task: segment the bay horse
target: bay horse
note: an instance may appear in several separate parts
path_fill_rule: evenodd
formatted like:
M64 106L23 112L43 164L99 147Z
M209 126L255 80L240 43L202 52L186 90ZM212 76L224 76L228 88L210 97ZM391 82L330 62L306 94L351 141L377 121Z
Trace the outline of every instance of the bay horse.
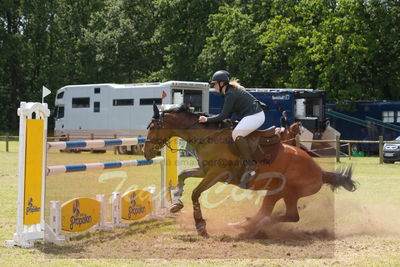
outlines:
M281 222L296 222L300 220L297 204L299 198L315 194L319 191L323 184L329 184L333 188L343 187L349 191L353 191L357 188L352 178L352 167L347 168L341 171L331 172L323 171L309 155L303 149L280 143L274 129L267 131L256 131L246 137L254 149L253 157L259 164L256 174L246 185L246 189L257 190L268 190L260 209L253 217L246 221L246 229L258 228L260 222L276 223ZM148 127L148 134L144 149L145 159L152 159L163 146L168 145L168 141L172 136L177 136L187 141L195 150L197 154L201 173L197 173L196 177L204 178L193 191L191 197L193 205L193 213L196 229L199 235L207 237L206 222L202 215L199 199L202 193L219 182L223 182L239 186L244 167L231 137L231 129L220 128L219 123L208 123L202 124L198 123L199 114L194 113L184 106L167 110L160 113L156 105L153 105L154 113L153 118ZM286 207L286 215L278 216L272 216L273 207L280 198L284 200Z
M179 173L178 178L178 182L177 187L173 193L172 198L172 203L169 209L170 213L175 213L179 211L183 208L183 203L181 200L183 193L184 183L186 179L190 177L195 178L202 178L205 174L203 168L202 160L199 160L198 154L195 156L200 167L196 168L185 169ZM280 142L286 144L294 146L296 145L295 137L301 133L301 122L296 122L291 124L289 128L282 133L280 133L280 127L275 128L275 134L280 135ZM235 128L236 123L229 120L224 122L224 126Z

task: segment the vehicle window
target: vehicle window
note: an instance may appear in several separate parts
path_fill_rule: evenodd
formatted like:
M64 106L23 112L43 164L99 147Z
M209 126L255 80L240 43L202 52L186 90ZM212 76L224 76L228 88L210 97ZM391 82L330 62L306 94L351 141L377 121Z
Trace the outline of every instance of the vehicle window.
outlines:
M140 105L153 105L154 102L156 104L159 105L162 103L162 99L160 98L143 98L141 99L140 100Z
M72 101L72 108L89 108L90 106L90 98L88 97L85 97L81 98L73 98Z
M114 99L113 102L113 106L133 106L134 104L134 99Z
M394 122L394 111L383 111L382 114L382 120L383 122L392 123Z
M100 112L100 102L94 102L94 112L97 112L95 113Z
M57 95L57 99L62 99L64 95L64 92L62 92Z
M56 118L59 119L64 117L64 107L58 107L57 110L57 114Z

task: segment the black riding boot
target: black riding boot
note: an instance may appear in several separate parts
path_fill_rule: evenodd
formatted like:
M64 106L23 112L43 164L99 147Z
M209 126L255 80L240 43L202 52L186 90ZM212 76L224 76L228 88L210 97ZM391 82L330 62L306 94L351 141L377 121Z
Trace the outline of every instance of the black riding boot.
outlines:
M255 175L255 171L257 170L257 166L256 162L252 159L249 145L246 139L242 136L238 136L235 141L235 143L241 155L242 161L243 159L243 164L245 168L245 171L244 176L243 174L241 178L240 185L241 187L245 187L245 186L250 179Z

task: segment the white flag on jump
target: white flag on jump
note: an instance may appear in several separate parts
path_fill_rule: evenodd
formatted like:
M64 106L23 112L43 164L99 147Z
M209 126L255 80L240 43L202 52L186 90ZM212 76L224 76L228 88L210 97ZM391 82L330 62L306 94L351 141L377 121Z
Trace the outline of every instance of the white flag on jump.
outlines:
M44 98L52 92L47 88L44 86L42 88L42 103L44 102Z

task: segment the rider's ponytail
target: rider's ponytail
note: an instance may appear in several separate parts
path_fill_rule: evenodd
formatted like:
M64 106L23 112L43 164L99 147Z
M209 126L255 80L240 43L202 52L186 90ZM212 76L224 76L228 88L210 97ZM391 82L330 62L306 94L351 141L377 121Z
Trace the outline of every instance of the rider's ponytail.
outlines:
M234 79L236 80L232 80L229 82L229 86L230 85L237 89L244 89L244 88L239 82L239 80Z

